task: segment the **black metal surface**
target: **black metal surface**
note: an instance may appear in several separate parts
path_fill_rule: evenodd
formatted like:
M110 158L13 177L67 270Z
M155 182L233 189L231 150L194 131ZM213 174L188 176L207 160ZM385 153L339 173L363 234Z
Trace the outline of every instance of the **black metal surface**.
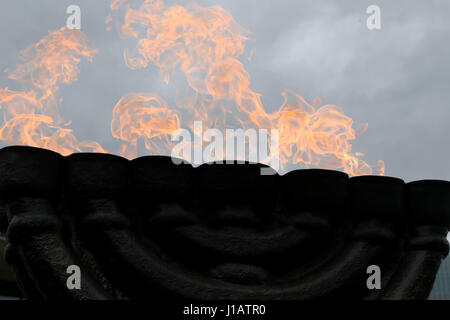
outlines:
M6 261L14 268L21 290L29 299L128 299L184 297L198 299L313 299L320 298L357 299L427 299L442 260L448 253L447 233L450 225L450 181L422 181L406 184L400 179L374 176L349 178L345 173L323 170L298 170L283 176L260 176L260 165L248 164L225 165L215 164L194 168L188 164L176 165L167 157L145 157L130 161L117 156L100 154L76 154L66 157L50 151L27 147L8 147L0 150L0 191L2 207L0 211L0 228L7 229ZM379 265L382 271L382 290L368 290L366 268L371 265ZM79 265L82 272L81 290L69 290L66 285L68 265Z

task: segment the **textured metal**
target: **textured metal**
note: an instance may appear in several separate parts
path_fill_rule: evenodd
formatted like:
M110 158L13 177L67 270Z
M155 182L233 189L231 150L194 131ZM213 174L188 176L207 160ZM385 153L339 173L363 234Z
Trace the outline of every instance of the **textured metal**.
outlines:
M13 272L2 258L6 244L6 240L0 232L0 300L5 296L17 297L21 295L19 291L15 282L15 278Z
M253 164L207 165L195 168L188 164L174 165L169 157L145 157L130 161L114 155L81 153L65 157L51 151L28 147L8 147L0 150L0 193L1 197L0 226L7 230L6 260L14 269L22 292L28 299L129 299L180 297L198 299L262 299L266 300L335 298L344 299L427 299L442 260L447 256L449 248L446 237L450 224L450 181L421 181L405 184L401 179L371 176L350 178L344 173L325 170L297 170L283 176L260 176L261 166ZM366 271L371 264L381 267L382 290L368 290L366 283L369 276ZM81 269L81 290L69 290L66 285L69 265L78 265Z

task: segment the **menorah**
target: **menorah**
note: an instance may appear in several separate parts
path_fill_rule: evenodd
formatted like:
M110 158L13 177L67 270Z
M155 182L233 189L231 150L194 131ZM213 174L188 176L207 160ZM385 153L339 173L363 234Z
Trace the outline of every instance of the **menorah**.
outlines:
M400 179L381 176L362 176L349 178L347 174L336 171L315 169L297 170L284 175L261 175L261 164L205 164L195 168L186 162L175 165L170 157L154 156L142 157L131 161L118 156L96 153L79 153L64 157L52 151L29 147L13 146L0 149L0 189L3 225L7 233L6 260L14 271L20 289L26 299L121 299L184 298L207 300L292 300L315 299L427 299L441 262L448 254L449 246L446 238L450 223L450 182L430 180L406 183ZM81 272L81 287L74 289L68 288L69 266L77 266ZM371 267L381 271L380 287L367 286Z

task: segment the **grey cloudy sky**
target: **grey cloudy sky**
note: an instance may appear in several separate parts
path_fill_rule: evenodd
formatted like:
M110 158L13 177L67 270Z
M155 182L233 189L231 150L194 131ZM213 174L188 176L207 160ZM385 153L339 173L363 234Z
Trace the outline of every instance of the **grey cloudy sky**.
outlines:
M381 158L386 162L386 174L400 177L408 181L427 178L450 180L450 2L442 0L413 1L409 0L388 1L384 0L323 0L319 1L291 0L266 1L262 0L200 0L196 2L204 6L219 5L230 11L240 25L252 32L248 48L254 51L253 60L245 65L252 78L252 89L262 94L265 107L271 112L282 104L281 92L290 88L310 101L318 96L324 102L341 106L344 112L358 123L369 122L369 130L354 141L354 151L366 153L364 160L373 165ZM80 140L90 139L99 141L108 150L117 151L117 143L112 137L109 130L113 106L125 94L131 92L155 92L165 97L173 93L170 87L162 84L156 70L131 71L123 64L123 49L127 46L115 33L106 31L104 21L109 12L107 0L2 0L0 14L0 69L12 68L16 63L20 50L39 40L51 30L57 30L65 24L67 7L74 3L82 8L82 29L99 52L92 64L82 62L79 81L61 89L63 99L62 112L65 119L72 120L75 134ZM366 27L366 8L372 4L380 5L382 12L382 31L369 31ZM0 88L21 89L8 78L5 72L0 77Z

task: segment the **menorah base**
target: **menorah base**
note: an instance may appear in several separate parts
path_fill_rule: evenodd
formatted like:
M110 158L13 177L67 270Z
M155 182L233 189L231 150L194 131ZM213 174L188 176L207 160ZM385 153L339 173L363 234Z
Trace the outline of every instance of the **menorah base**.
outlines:
M406 184L397 178L369 176L350 178L342 172L323 170L297 170L284 175L260 176L261 164L205 165L195 168L187 164L175 165L170 158L156 156L139 158L132 161L113 155L80 153L65 157L51 151L28 147L8 147L0 150L0 192L8 243L5 256L15 273L21 290L27 299L140 299L183 298L211 300L382 299L427 299L441 262L448 254L449 246L446 238L450 221L450 181L419 181Z

